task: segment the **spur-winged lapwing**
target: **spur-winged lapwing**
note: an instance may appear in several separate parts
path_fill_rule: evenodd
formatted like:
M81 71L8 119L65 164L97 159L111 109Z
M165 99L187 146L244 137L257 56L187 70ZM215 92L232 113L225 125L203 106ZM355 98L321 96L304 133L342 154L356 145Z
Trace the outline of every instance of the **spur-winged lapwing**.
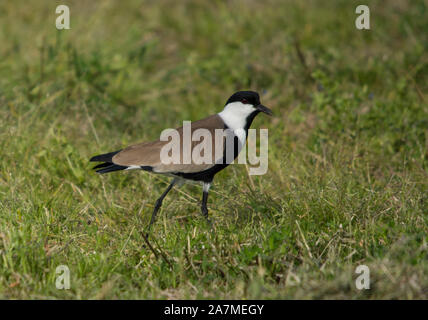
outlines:
M228 166L238 155L247 138L249 128L256 115L262 112L272 116L272 111L261 104L258 93L251 91L240 91L233 94L227 101L223 111L219 113L198 121L191 122L191 134L198 129L207 129L212 138L210 161L201 162L191 159L186 164L183 160L184 155L180 154L179 161L167 164L161 159L162 149L169 141L160 140L133 145L121 150L92 157L89 161L104 162L94 167L98 173L106 173L121 170L138 169L174 177L173 181L155 203L149 227L154 223L156 215L162 204L163 199L176 183L186 179L203 183L203 193L201 209L203 215L208 219L207 199L210 186L216 173ZM229 133L232 143L227 143L227 134L223 136L222 143L218 144L214 141L218 130ZM183 137L185 130L181 127L176 130L180 138L179 143L184 146ZM197 144L192 140L190 147L193 151ZM227 149L232 149L230 158L228 154Z

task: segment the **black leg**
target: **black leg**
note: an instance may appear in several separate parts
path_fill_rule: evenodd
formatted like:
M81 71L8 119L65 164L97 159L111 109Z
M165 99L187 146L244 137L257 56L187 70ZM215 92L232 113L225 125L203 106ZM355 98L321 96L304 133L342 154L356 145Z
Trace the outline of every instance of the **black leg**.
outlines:
M161 196L157 199L151 218L150 223L148 227L147 237L148 237L148 233L152 225L155 221L157 212L158 212L162 204L162 202L165 197L168 193L173 187L176 183L177 181L175 178Z
M210 225L211 225L211 221L209 220L208 215L207 202L209 189L211 185L211 183L204 182L203 187L203 193L201 209L202 214L207 220Z

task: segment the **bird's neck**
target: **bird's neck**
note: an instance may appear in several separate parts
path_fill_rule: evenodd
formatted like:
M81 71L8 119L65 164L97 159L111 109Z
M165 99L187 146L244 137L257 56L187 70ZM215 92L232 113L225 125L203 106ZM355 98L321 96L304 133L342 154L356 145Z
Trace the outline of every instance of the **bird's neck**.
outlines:
M232 130L239 139L241 144L245 144L246 139L248 134L248 130L254 118L257 114L257 112L253 112L245 115L238 114L232 110L226 108L218 114L221 118L225 124L227 128Z
M237 130L242 129L246 131L246 133L258 112L256 111L246 114L239 114L232 110L226 108L221 112L218 114L221 118L227 127L232 130Z

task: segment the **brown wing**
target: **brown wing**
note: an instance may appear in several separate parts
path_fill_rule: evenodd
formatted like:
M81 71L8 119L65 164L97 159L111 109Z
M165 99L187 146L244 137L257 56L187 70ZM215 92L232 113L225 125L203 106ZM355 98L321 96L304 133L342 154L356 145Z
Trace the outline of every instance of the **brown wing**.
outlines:
M207 118L197 121L191 123L191 133L198 129L206 129L210 132L212 152L211 153L209 163L194 163L192 156L189 164L183 163L183 126L176 129L180 136L180 143L179 147L180 153L180 159L179 163L164 164L161 160L161 150L169 143L173 144L174 140L168 141L157 141L142 143L130 146L117 153L112 159L114 164L125 166L150 166L154 172L161 173L181 172L186 173L199 172L210 168L215 165L219 154L223 155L223 152L215 152L216 145L215 140L215 129L224 129L224 122L218 115L214 115ZM191 153L196 148L200 147L204 142L204 138L199 141L192 141L191 148ZM223 150L223 143L219 145Z

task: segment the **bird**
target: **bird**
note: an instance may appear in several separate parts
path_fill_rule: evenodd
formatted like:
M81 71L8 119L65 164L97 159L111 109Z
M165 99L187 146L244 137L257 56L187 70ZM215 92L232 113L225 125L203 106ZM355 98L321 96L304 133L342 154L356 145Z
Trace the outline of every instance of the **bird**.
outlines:
M252 91L238 91L231 95L221 112L190 123L192 135L200 128L210 133L215 147L211 149L210 161L206 161L202 163L196 161L192 158L190 162L184 163L184 151L180 152L179 161L168 163L162 160L162 149L170 142L163 139L150 142L142 142L116 151L98 155L91 158L89 162L102 162L93 168L97 173L102 174L124 170L141 170L173 177L172 181L167 188L156 201L147 230L147 234L154 222L164 199L175 185L180 185L184 182L198 182L202 184L203 191L202 195L201 212L211 226L207 208L208 194L215 175L229 165L239 154L246 142L248 131L254 119L260 112L272 116L272 110L261 104L259 93ZM179 126L176 130L180 139L176 143L182 143L184 148L184 138L185 128ZM215 144L214 137L217 130L227 132L219 144ZM197 144L192 140L190 147L192 151L196 148ZM230 137L230 145L224 138Z

